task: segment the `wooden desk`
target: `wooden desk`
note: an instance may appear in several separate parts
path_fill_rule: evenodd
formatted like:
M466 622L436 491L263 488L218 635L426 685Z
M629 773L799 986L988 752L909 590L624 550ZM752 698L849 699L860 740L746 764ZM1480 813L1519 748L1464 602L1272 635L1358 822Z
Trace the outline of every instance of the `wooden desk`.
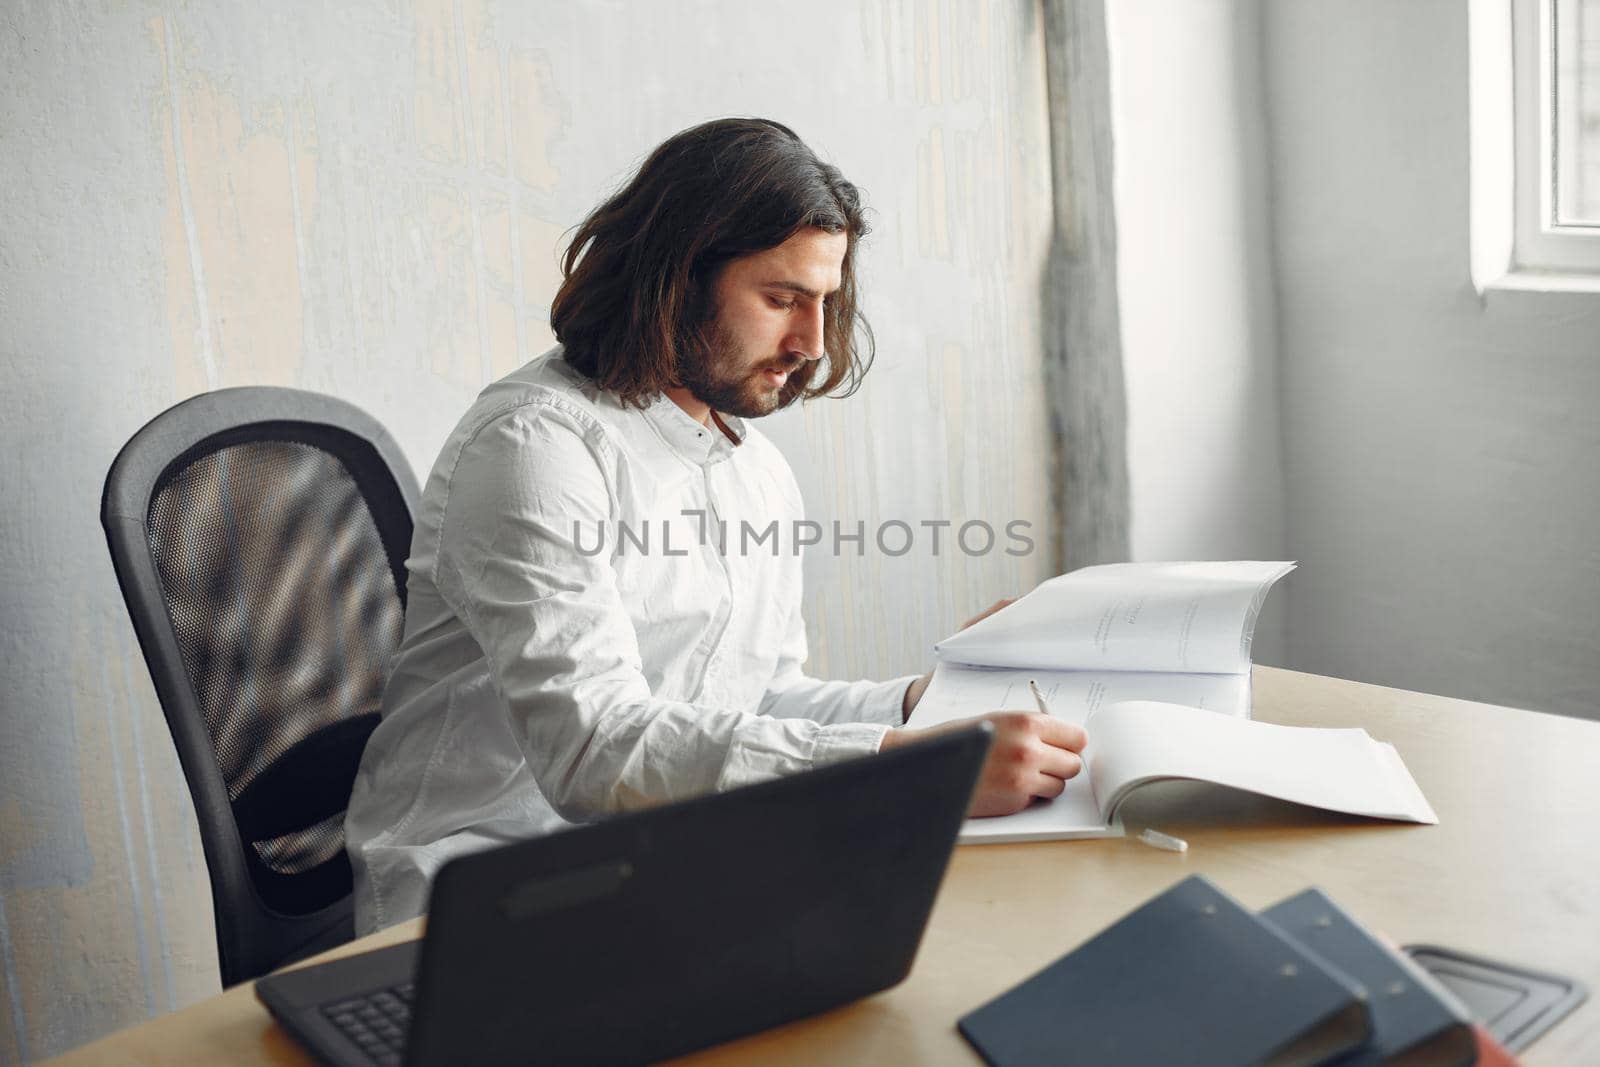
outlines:
M1190 873L1202 872L1249 907L1262 907L1315 882L1365 921L1402 942L1432 942L1577 977L1600 997L1600 724L1416 694L1266 668L1256 669L1256 718L1297 725L1360 726L1395 744L1442 820L1436 828L1370 822L1188 784L1149 786L1130 799L1124 813L1132 830L1150 823L1189 839L1188 854L1163 853L1129 839L959 847L908 981L876 997L678 1061L697 1064L820 1063L980 1064L955 1030L954 1019L1058 957L1148 897ZM78 1049L57 1061L64 1065L310 1064L244 986ZM1600 1062L1600 1001L1593 998L1536 1043L1522 1058L1527 1067ZM333 956L417 934L413 922L328 954Z

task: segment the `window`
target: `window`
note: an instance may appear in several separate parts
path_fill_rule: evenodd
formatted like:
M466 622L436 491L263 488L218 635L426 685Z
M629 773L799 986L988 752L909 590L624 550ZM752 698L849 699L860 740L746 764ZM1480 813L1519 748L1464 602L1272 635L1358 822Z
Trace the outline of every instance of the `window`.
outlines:
M1600 228L1600 0L1557 0L1554 10L1555 39L1553 96L1555 110L1553 155L1555 200L1554 218L1557 224Z
M1512 45L1515 225L1512 270L1600 274L1600 0L1512 0Z

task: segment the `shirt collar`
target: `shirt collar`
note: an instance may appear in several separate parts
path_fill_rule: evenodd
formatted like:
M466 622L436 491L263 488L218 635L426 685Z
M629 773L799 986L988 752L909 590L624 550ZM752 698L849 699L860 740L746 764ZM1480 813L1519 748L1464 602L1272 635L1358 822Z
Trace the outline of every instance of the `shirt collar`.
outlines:
M658 394L643 411L646 416L669 444L684 457L702 466L710 466L730 458L738 446L713 421L710 426L702 425L664 394ZM742 443L748 432L743 419L729 414L719 414L720 419Z

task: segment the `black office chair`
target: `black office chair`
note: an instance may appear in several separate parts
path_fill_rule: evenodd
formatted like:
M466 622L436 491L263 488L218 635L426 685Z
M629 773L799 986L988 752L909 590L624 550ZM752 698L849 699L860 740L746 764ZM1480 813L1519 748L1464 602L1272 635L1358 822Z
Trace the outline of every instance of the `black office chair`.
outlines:
M290 389L253 387L221 390L180 403L150 421L121 450L107 476L101 512L117 576L194 800L212 885L222 984L228 987L352 938L351 868L344 846L343 818L365 741L377 723L386 661L401 636L417 481L392 437L369 415L338 399Z

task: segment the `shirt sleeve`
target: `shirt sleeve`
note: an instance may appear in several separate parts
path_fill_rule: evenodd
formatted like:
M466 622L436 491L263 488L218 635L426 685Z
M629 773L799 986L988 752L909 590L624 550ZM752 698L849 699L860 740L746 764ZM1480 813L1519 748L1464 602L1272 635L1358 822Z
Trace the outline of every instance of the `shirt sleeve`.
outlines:
M771 717L737 709L657 699L646 683L636 635L619 593L609 553L592 544L613 515L615 497L605 472L615 467L615 453L603 430L554 399L494 417L464 444L452 469L439 534L435 580L441 595L481 648L530 770L546 798L562 818L577 821L748 784L877 751L885 726Z
M802 612L798 601L791 614L791 620L772 680L758 708L762 714L780 718L804 718L826 723L864 722L894 727L903 722L903 701L907 687L919 676L911 675L882 682L818 680L803 673L803 665L809 655Z

